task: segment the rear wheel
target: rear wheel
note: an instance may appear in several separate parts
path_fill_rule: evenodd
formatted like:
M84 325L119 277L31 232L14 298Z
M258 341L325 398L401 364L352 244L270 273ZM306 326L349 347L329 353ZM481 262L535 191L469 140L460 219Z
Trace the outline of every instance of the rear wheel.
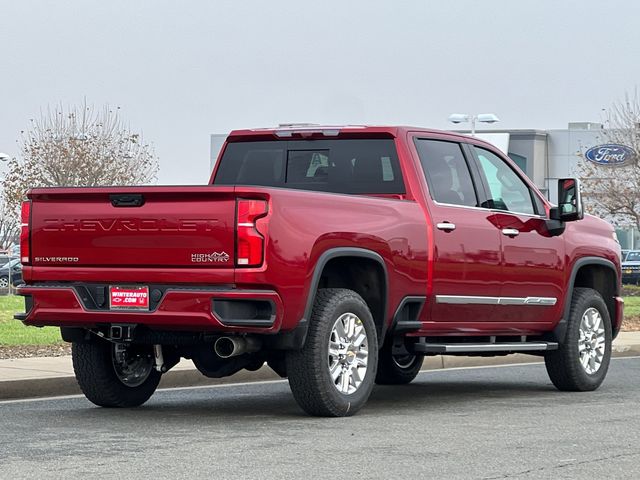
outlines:
M552 382L559 390L568 391L589 391L597 389L604 380L610 363L612 336L610 317L604 300L597 291L587 288L576 288L573 294L565 341L560 345L558 350L549 352L545 356L545 363L547 371Z
M387 385L394 385L407 384L414 380L418 374L423 364L424 356L411 354L401 355L394 355L392 352L392 338L389 336L380 352L376 380L376 384Z
M355 292L349 289L319 289L316 297L305 344L301 350L287 352L286 361L286 370L293 395L300 406L309 414L321 416L346 416L355 414L366 402L372 390L376 373L378 352L376 331L372 316L366 302Z
M161 373L155 370L153 352L151 346L116 344L100 340L89 343L72 343L72 350L73 366L78 384L88 400L99 406L106 407L133 407L141 405L148 400L155 391L161 378Z

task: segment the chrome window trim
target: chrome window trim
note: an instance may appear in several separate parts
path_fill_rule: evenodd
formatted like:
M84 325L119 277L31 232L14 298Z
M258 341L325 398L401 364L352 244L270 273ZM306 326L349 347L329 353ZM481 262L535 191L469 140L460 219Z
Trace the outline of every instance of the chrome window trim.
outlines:
M468 305L521 305L544 306L554 306L557 302L557 298L551 297L503 297L481 296L440 295L435 295L436 303L441 304Z
M535 214L530 214L505 210L494 209L474 206L461 205L457 204L442 203L437 201L432 198L433 203L439 206L448 207L453 207L469 209L484 211L488 211L494 213L503 213L524 216L532 218L547 219L547 217Z

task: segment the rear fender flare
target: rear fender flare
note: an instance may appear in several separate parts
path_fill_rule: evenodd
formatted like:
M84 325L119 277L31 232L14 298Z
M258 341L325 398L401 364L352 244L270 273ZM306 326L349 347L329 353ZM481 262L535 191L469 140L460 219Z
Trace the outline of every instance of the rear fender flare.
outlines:
M378 341L381 346L387 329L387 323L386 318L388 303L388 275L386 265L381 255L371 250L354 247L337 247L328 250L322 253L316 262L307 294L307 298L304 313L297 326L293 331L284 334L285 338L282 338L281 348L290 349L298 349L304 346L315 299L322 273L325 267L330 260L341 257L356 257L372 260L379 264L382 269L384 278L382 306L383 316L381 328L381 335Z

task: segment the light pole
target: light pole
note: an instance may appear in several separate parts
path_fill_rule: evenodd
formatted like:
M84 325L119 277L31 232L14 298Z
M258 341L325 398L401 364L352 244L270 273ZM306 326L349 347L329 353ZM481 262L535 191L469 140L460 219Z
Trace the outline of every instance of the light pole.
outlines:
M499 121L499 118L495 114L491 113L476 114L472 115L455 113L456 114L451 114L448 118L449 121L455 124L470 122L471 124L471 136L475 136L475 125L476 121L483 123L495 123Z
M12 274L11 255L9 255L8 270L8 277L7 294L11 294L12 280ZM1 152L0 153L0 162L4 163L8 162L11 158L8 154Z

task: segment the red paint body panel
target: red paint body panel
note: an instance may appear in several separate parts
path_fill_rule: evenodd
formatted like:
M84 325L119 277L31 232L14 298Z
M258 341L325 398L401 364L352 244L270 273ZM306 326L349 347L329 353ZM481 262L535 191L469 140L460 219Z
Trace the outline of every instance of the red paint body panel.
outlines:
M426 296L421 315L422 328L412 335L488 335L537 334L551 331L562 318L572 268L581 257L598 257L613 262L620 277L619 247L612 237L612 227L592 217L568 224L564 234L552 238L545 232L543 217L518 215L486 209L441 205L432 201L412 137L417 136L478 144L503 157L495 148L479 140L443 132L402 127L346 127L335 138L394 138L406 189L403 195L347 195L279 188L236 186L133 187L32 189L31 193L31 263L22 269L26 285L18 292L33 297L33 307L26 317L25 324L91 327L104 322L139 323L163 329L274 333L293 330L303 317L319 256L333 248L350 247L371 250L382 257L388 274L386 321L388 325L404 296ZM155 312L98 312L85 310L71 286L87 283L126 285L165 284L181 288L170 288ZM268 214L256 221L256 229L264 238L264 263L259 268L234 267L236 199L261 199L268 202ZM271 300L276 306L276 322L268 329L225 327L211 311L212 298L248 298ZM456 305L435 303L436 295L507 297L556 297L555 306ZM274 130L241 130L232 132L227 142L279 139ZM143 194L146 204L137 208L115 208L111 203L110 194ZM194 263L192 255L214 253L227 253L228 259L213 263ZM448 220L459 227L453 232L441 231L434 226ZM501 228L518 228L522 233L514 239L501 235ZM622 303L617 302L614 326L622 320ZM216 292L197 290L199 286L215 286L224 289Z
M518 236L513 238L500 234L502 245L502 281L501 297L516 297L529 296L549 298L555 298L559 300L555 305L542 308L523 308L519 306L501 306L496 312L495 320L506 322L537 322L551 324L562 316L564 307L563 299L568 281L563 260L565 248L564 236L548 236L543 219L508 213L494 214L492 221L498 228L515 228L520 232Z
M251 188L250 192L270 194L270 215L266 248L266 263L259 269L236 269L235 282L239 289L273 288L281 295L286 306L285 317L282 323L284 329L293 329L302 318L315 265L320 255L331 248L342 247L359 247L377 252L384 259L389 277L389 297L387 315L390 318L403 297L407 295L425 295L427 280L427 247L424 214L419 205L413 201L397 200L281 189L269 189ZM238 195L249 194L249 190L244 194L239 186Z

